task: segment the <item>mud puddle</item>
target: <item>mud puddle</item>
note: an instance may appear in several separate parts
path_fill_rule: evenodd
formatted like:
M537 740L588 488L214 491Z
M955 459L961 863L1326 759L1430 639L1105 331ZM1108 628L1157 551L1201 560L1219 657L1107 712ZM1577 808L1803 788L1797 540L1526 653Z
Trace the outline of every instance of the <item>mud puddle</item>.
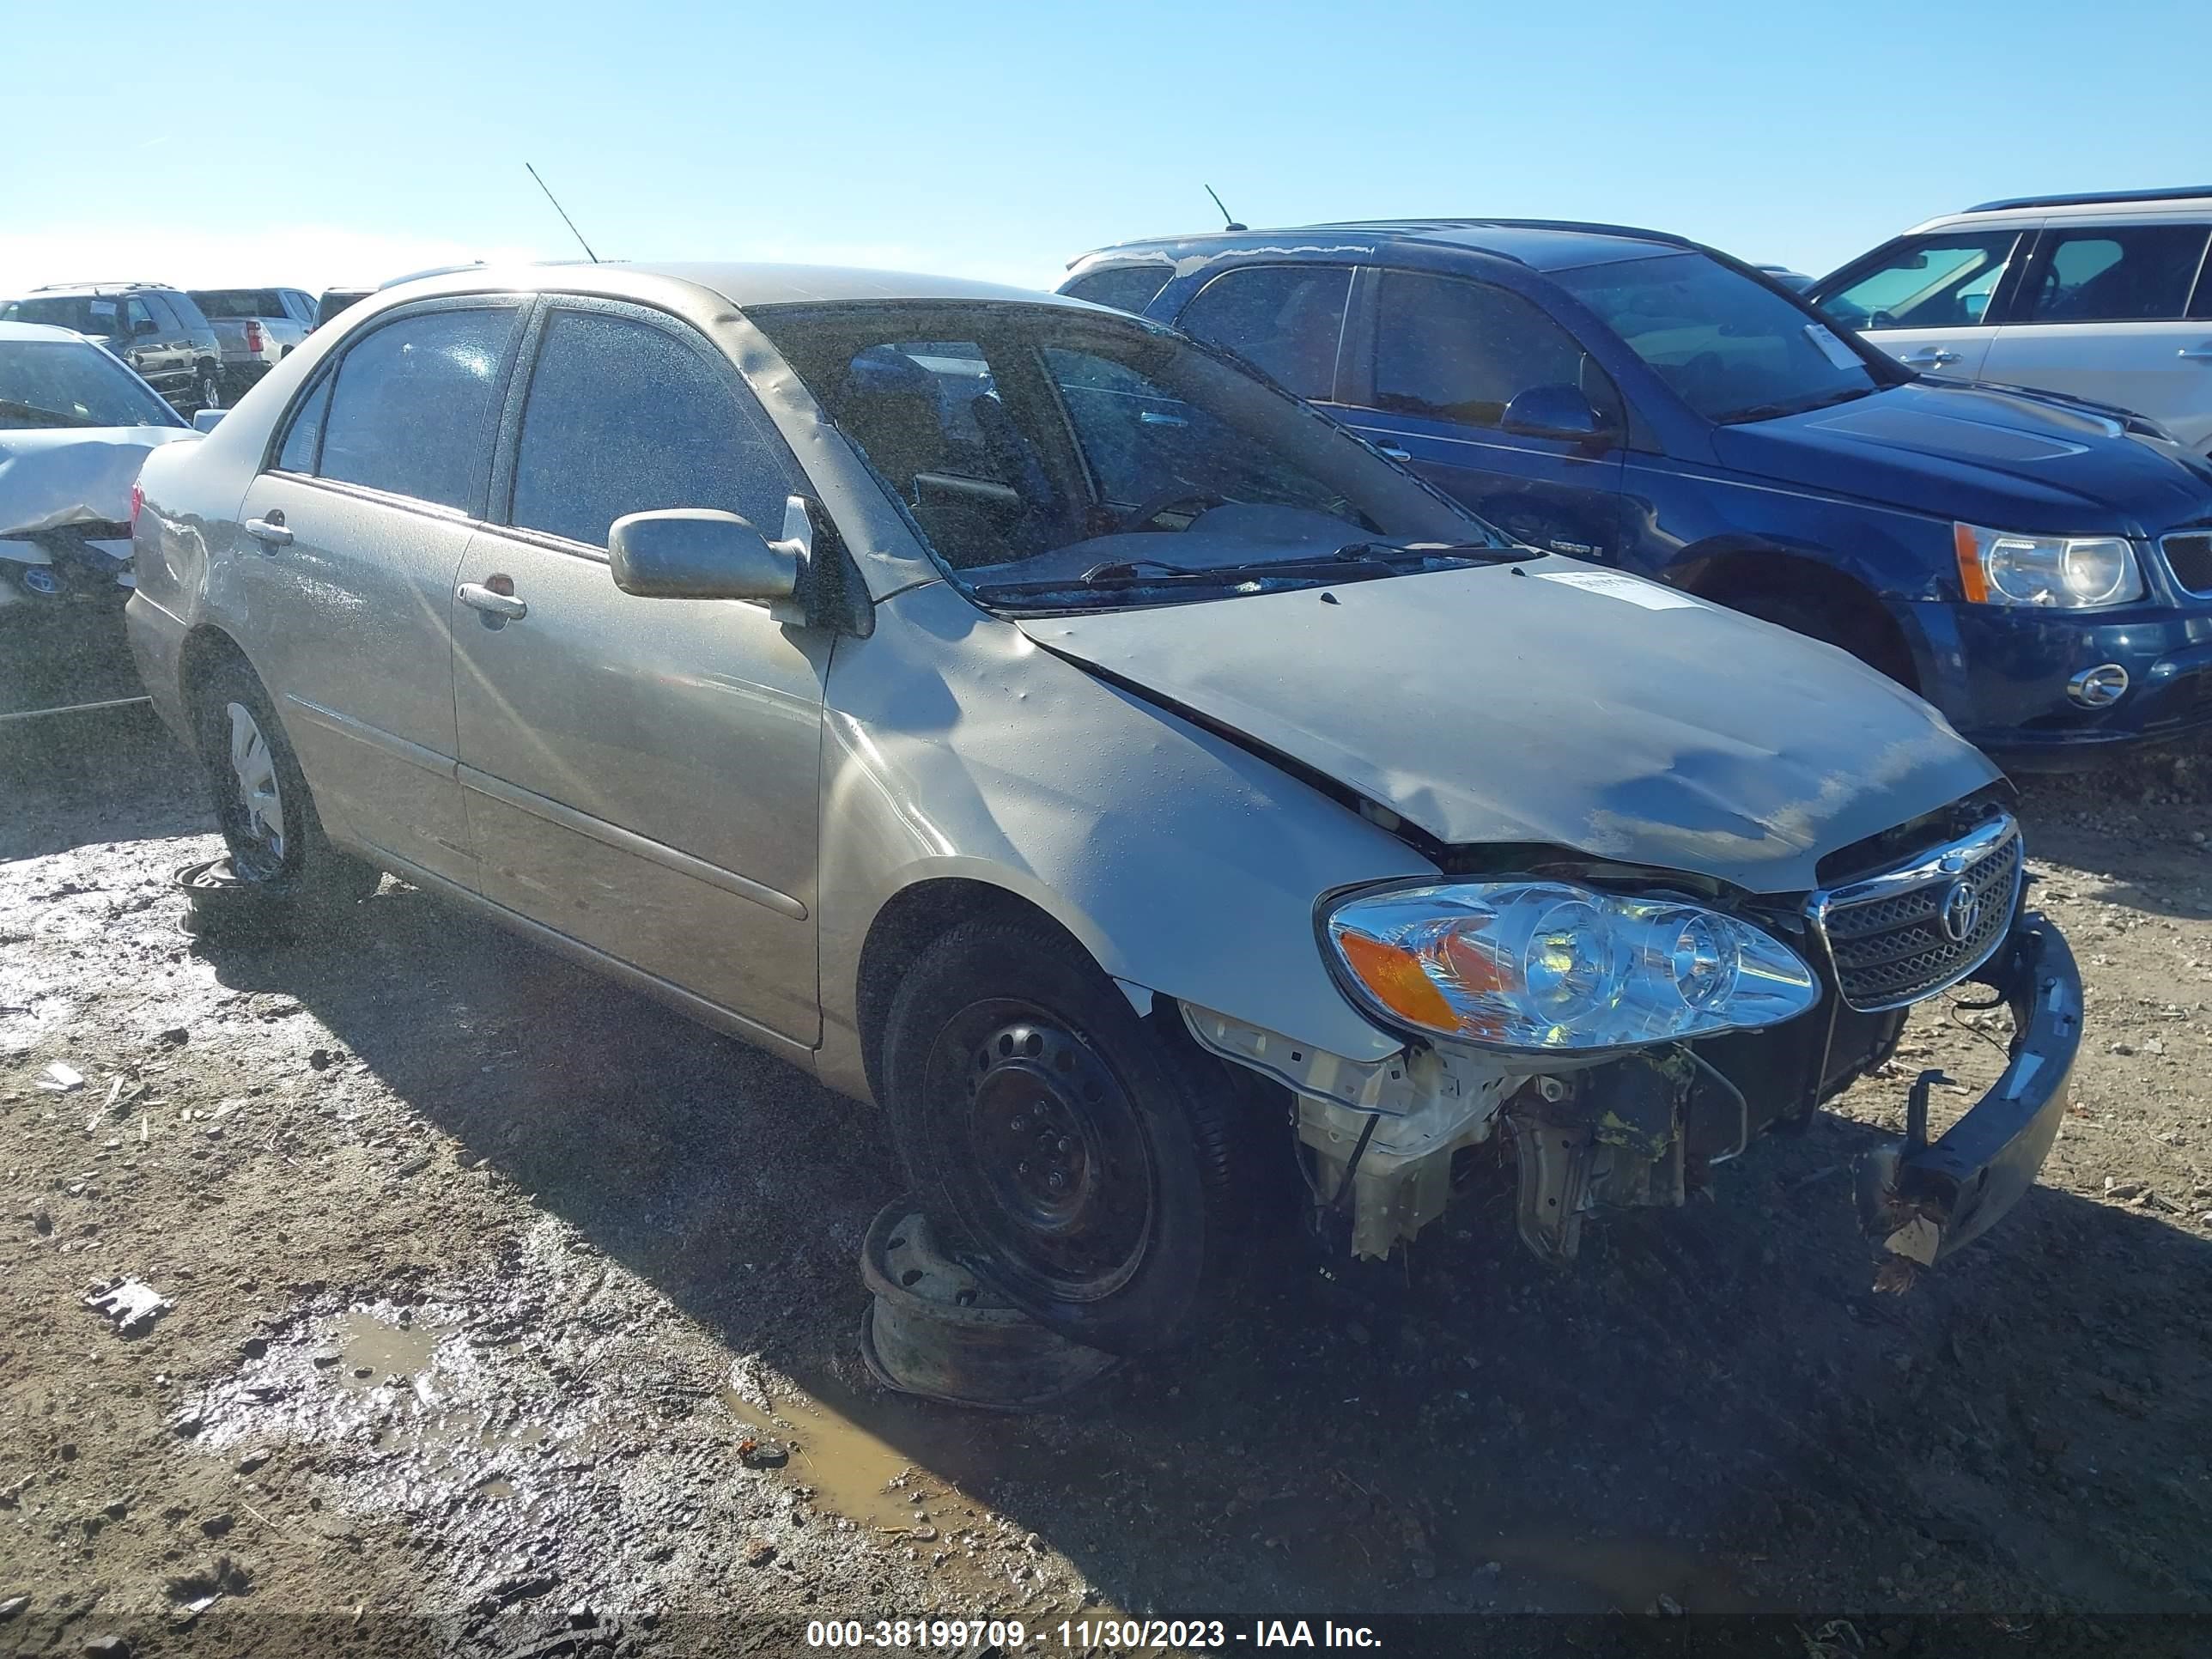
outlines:
M430 1327L391 1321L367 1310L349 1310L337 1318L336 1337L339 1348L339 1372L347 1388L361 1393L386 1382L411 1382L430 1371L441 1333Z
M784 1390L770 1394L735 1368L720 1399L752 1440L784 1448L789 1456L781 1473L793 1488L805 1490L819 1508L895 1545L901 1543L941 1582L951 1579L1001 1596L1014 1591L1033 1614L1045 1603L1097 1618L1113 1614L1112 1603L1032 1583L1032 1534L998 1512L988 1495L1007 1480L1051 1483L1083 1478L1076 1465L1091 1462L1046 1444L1051 1419L1011 1416L940 1405L884 1391L861 1397Z

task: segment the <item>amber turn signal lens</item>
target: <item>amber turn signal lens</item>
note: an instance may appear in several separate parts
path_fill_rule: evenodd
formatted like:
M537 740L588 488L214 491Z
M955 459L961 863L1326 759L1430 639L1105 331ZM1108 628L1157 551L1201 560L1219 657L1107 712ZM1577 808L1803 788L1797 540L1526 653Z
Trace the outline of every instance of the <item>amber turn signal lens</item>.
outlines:
M1337 936L1337 945L1347 964L1381 1005L1410 1023L1433 1030L1452 1030L1459 1023L1448 1001L1426 975L1419 958L1411 951L1350 932Z
M1972 528L1965 524L1958 523L1954 525L1954 550L1964 597L1971 603L1984 604L1989 602L1989 584L1978 540Z

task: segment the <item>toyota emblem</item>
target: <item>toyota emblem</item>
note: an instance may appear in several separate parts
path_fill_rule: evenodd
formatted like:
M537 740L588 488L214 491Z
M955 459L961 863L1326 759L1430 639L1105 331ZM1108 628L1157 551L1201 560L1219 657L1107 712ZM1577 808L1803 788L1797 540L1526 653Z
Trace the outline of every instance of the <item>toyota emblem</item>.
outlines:
M1974 934L1981 920L1983 901L1968 881L1962 879L1953 883L1944 895L1940 911L1942 925L1947 936L1954 943L1964 943Z

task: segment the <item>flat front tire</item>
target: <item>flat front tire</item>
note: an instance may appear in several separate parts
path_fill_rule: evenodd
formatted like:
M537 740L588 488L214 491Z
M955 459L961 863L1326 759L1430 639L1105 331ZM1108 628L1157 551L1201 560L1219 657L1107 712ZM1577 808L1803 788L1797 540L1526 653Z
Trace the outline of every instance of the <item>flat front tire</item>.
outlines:
M1222 1299L1241 1248L1250 1174L1238 1139L1237 1101L1214 1062L1142 1020L1117 987L1065 937L1044 923L980 919L957 926L925 949L902 981L889 1011L884 1067L889 1115L916 1196L957 1258L1012 1303L1072 1340L1115 1352L1139 1352L1170 1346Z

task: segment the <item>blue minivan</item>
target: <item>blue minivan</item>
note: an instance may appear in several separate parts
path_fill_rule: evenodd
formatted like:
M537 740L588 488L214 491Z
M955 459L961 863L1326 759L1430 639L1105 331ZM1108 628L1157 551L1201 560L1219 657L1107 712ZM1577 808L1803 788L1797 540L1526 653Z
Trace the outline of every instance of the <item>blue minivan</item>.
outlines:
M2173 738L2212 726L2212 467L2140 416L2053 394L1954 384L1914 373L1864 344L1757 269L1686 240L1646 230L1553 222L1437 219L1225 232L1116 245L1076 261L1060 292L1141 314L1232 350L1527 544L1647 575L1841 647L1916 689L1968 737L2014 767L2064 766L2136 741Z

